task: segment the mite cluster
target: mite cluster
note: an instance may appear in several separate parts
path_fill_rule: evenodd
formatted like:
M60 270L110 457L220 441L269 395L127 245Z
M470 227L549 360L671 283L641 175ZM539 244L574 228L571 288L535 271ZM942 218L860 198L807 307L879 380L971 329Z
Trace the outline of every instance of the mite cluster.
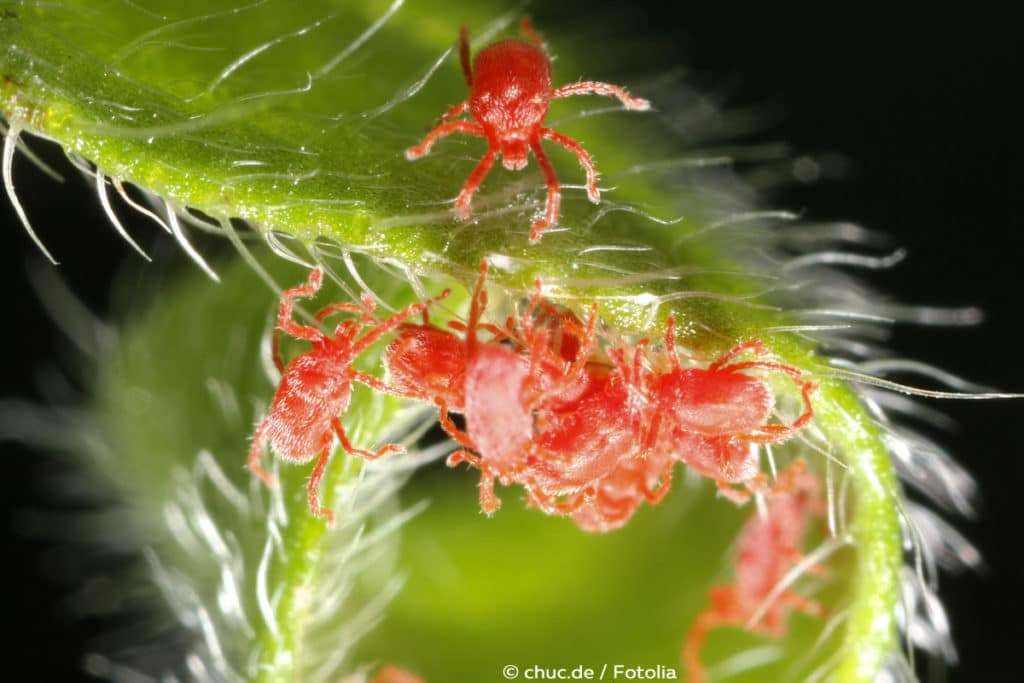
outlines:
M327 304L314 316L318 324L337 314L347 314L330 335L292 320L293 301L315 295L322 283L323 270L313 269L306 284L284 292L272 346L282 378L270 410L255 432L248 467L270 486L275 482L259 463L266 440L282 459L299 464L317 459L308 487L310 513L332 523L333 513L321 505L319 489L336 436L345 452L371 460L403 449L390 443L373 452L352 445L339 420L349 404L353 381L388 394L437 405L441 425L462 447L448 458L449 467L466 462L480 470L480 507L489 514L501 507L494 484L523 486L528 504L548 514L566 516L585 531L606 532L623 526L644 502L657 505L670 491L673 466L678 462L715 481L721 494L741 505L754 493L764 496L765 505L743 528L735 556L737 584L712 588L710 606L700 614L684 644L683 657L694 681L704 680L698 653L710 629L725 625L746 626L758 634L783 635L787 607L820 615L820 606L786 589L767 608L763 607L800 557L798 549L809 518L824 509L817 480L798 459L770 483L759 467L759 446L792 439L813 417L811 398L816 386L795 367L772 359L759 340L744 341L705 366L687 356L685 365L676 344L675 321L670 316L662 342L606 340L599 333L597 304L591 306L585 319L544 299L539 280L527 304L498 324L487 321L486 259L472 291L468 320L433 325L428 308L437 299L413 304L384 319L375 318L373 302ZM792 383L802 399L802 411L789 422L778 417L769 375L777 375ZM361 354L386 335L393 335L383 355L387 381L352 367ZM280 332L313 344L285 366L278 353ZM458 427L450 414L462 414L465 428Z
M402 449L391 443L374 452L352 446L339 420L348 405L354 380L388 394L438 405L440 424L463 448L449 457L449 466L467 462L481 471L480 499L482 510L491 514L501 506L493 484L524 486L529 504L551 514L568 516L588 531L607 531L623 525L643 502L657 503L668 493L674 462L680 462L714 480L722 493L738 503L770 489L758 463L758 445L783 442L796 434L813 416L810 396L816 386L796 368L770 359L759 340L743 342L705 367L683 367L676 346L674 319L669 318L663 343L652 347L650 341L602 343L597 332L598 308L592 305L586 320L543 299L539 281L526 307L500 324L485 322L487 261L482 261L466 322L449 322L444 328L430 323L427 302L415 303L381 321L373 316L373 303L327 305L314 316L319 324L338 312L350 314L330 335L291 320L294 300L315 295L323 278L321 269L313 270L306 285L285 291L274 336L275 359L283 375L271 408L255 433L248 467L271 485L271 476L259 466L263 443L268 440L283 459L300 464L317 458L309 486L310 511L329 520L332 514L320 505L318 489L336 436L347 452L370 460ZM789 379L800 392L804 409L793 421L774 421L775 397L764 376L774 373ZM383 356L390 382L353 368L353 363L369 346L389 333L394 335ZM279 332L313 343L311 349L297 356L285 367L277 354ZM450 413L462 414L466 428L457 427ZM408 322L420 314L421 323Z

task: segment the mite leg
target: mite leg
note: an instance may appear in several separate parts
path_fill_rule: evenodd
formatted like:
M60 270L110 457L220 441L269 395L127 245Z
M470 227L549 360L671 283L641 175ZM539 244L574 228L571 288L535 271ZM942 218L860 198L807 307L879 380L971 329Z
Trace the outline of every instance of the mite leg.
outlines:
M476 328L491 333L494 338L490 341L500 341L506 339L512 339L507 331L491 323L478 323ZM447 324L449 328L461 332L466 333L470 327L459 321L449 321Z
M456 441L461 445L472 450L476 450L476 446L469 436L462 430L458 428L450 418L447 405L441 399L435 399L440 409L440 423L443 429ZM479 462L472 463L479 465Z
M756 443L777 443L785 440L793 436L811 421L814 413L810 396L817 388L817 384L812 381L800 381L801 393L804 406L804 411L795 419L791 423L764 425L749 435L749 440Z
M709 631L728 622L720 619L716 613L706 611L700 615L685 639L682 652L682 658L688 673L688 683L705 683L706 677L703 665L700 659L700 652L706 640Z
M757 354L762 354L766 353L763 344L760 340L751 340L738 344L714 362L708 366L708 371L716 371L721 369L735 357L747 351L752 351ZM734 369L738 370L750 366L745 363Z
M468 30L466 26L460 27L460 34L459 47L461 64L467 86L472 87L472 71L470 59L470 49L468 35Z
M479 468L481 472L480 487L480 500L481 508L486 514L491 514L500 508L501 502L497 497L494 491L494 475L490 468L482 462L481 458L470 451L462 450L453 453L447 458L447 467L455 467L465 461Z
M306 285L299 286L285 290L279 309L278 320L278 328L293 337L310 341L318 341L324 338L323 334L316 328L299 324L292 320L292 313L295 299L313 297L322 285L323 269L318 267L311 271ZM279 355L275 362L280 363Z
M731 586L718 586L712 588L710 593L711 603L698 617L685 639L682 651L682 659L689 673L688 683L705 683L706 676L699 654L710 631L723 626L740 623L735 614L736 606L735 588Z
M320 454L316 462L307 486L309 508L312 515L324 519L328 527L334 527L334 514L332 510L322 507L320 495L320 486L331 456L331 450L329 445Z
M537 47L543 50L543 44L539 36L534 30L532 26L532 22L529 16L525 16L521 19L520 28L520 32L531 42Z
M344 450L349 453L363 458L367 460L374 460L390 453L400 453L405 452L405 448L396 444L386 444L375 452L363 449L357 448L350 442L338 417L332 418L332 425L337 436Z
M586 186L589 200L596 205L600 200L600 194L597 184L597 173L592 159L579 143L572 138L547 128L541 128L541 136L559 144L575 154L578 158L581 165L586 172L587 178Z
M382 668L372 679L370 683L424 683L423 679L409 672L392 665L389 665Z
M429 153L430 149L437 140L453 133L458 132L485 137L483 128L475 122L463 120L446 121L438 126L428 134L420 145L407 149L405 155L408 160L415 160Z
M472 359L475 355L478 342L476 330L480 327L480 321L482 313L486 308L488 302L485 284L488 267L488 263L485 257L479 264L480 273L473 291L468 322L468 329L466 335L466 355Z
M316 313L315 318L319 323L331 315L337 312L345 312L358 313L364 318L370 318L370 313L373 309L373 306L367 307L349 303L333 303L325 306Z
M546 201L544 218L538 220L532 225L529 241L533 244L539 240L542 232L556 222L559 214L560 204L560 189L557 177L553 168L540 143L539 139L535 139L530 145L545 176L548 189Z
M454 105L442 115L438 123L438 125L456 118L469 108L469 100L467 99Z
M796 610L815 617L823 618L827 616L828 610L818 602L811 600L791 591L785 591L779 598L779 602L787 606Z
M659 505L671 489L671 484L672 472L675 462L668 458L667 464L659 475L658 488L653 490L644 482L641 492L649 503L653 505Z
M374 328L353 344L350 349L351 358L356 358L371 345L377 341L380 337L395 330L407 319L426 310L434 301L439 301L447 297L450 293L450 289L445 289L441 294L428 301L411 304L376 324Z
M635 432L641 435L640 446L640 455L644 456L652 451L658 444L658 439L660 434L662 417L661 412L654 412L646 429L641 424L639 411L633 411L633 423Z
M546 514L566 516L573 514L586 502L595 495L592 489L588 489L566 496L562 502L557 502L558 496L553 496L545 492L539 492L535 490L528 490L529 501Z
M744 505L749 499L751 494L747 491L743 491L732 488L728 483L721 481L716 482L719 493L724 497L730 500L738 506Z
M645 111L650 109L650 102L645 99L633 97L622 87L601 82L587 81L580 81L559 87L552 92L552 99L575 95L594 94L606 96L613 96L619 99L626 108L632 110Z
M392 387L373 375L352 369L353 379L373 389L389 395L395 396L399 398L421 400L425 400L425 396L421 394L416 394L401 392Z
M482 158L465 183L455 202L455 215L460 220L467 220L470 216L472 211L471 206L472 197L481 184L493 165L498 149L492 146Z
M665 348L664 351L670 362L673 371L680 371L681 367L678 355L676 340L675 325L674 316L670 315L667 320L666 327L664 344Z
M581 328L573 322L569 321L563 324L562 329L575 336L580 343L576 357L572 362L565 374L564 383L567 386L577 377L583 373L592 356L597 345L596 332L595 328L598 315L598 304L594 302L591 306L586 328Z
M280 374L283 375L285 371L285 367L280 352L280 330L276 327L272 332L272 340L271 344L272 348L272 355L274 363Z
M253 439L248 458L248 469L254 474L260 477L268 488L272 488L276 486L277 482L275 477L261 466L262 448L268 420L264 419L257 429Z

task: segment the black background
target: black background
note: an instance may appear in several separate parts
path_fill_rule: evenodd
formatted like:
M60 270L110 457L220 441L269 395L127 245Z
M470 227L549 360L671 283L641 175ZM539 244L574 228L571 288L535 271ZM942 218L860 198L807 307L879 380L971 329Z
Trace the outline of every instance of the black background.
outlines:
M909 303L981 306L989 316L975 329L897 328L893 346L901 353L1007 390L1024 390L1019 352L1024 242L1021 214L1021 109L1016 100L1022 81L1021 41L1008 10L961 3L903 3L884 8L862 3L662 3L635 0L626 11L612 3L570 3L546 10L570 22L577 18L652 39L650 74L682 63L706 87L727 79L733 84L730 106L766 105L784 115L767 117L761 130L746 140L786 140L801 154L838 153L851 163L845 178L785 189L772 203L818 219L847 219L892 235L911 255L893 271L871 275L876 284ZM943 597L951 615L962 662L949 678L955 681L1012 679L1024 618L1024 575L1017 561L1021 542L1023 470L1021 440L1024 402L949 402L939 405L963 426L945 441L979 479L983 495L979 520L958 525L979 545L989 566L984 574L944 579ZM0 640L6 679L78 681L84 644L97 623L70 619L64 606L76 587L43 570L59 556L52 546L17 534L16 521L25 509L41 507L53 493L41 480L49 459L3 443L0 526L3 531L4 610L16 633ZM109 313L111 275L134 256L108 225L89 186L64 165L68 181L59 187L22 160L16 167L18 192L38 231L61 262L60 273L85 302L102 315ZM25 276L27 264L38 257L6 201L0 201L0 273L4 279L4 365L0 395L34 397L39 374L63 356L66 342L39 311ZM159 271L179 257L161 248ZM148 242L155 232L147 227L134 231Z

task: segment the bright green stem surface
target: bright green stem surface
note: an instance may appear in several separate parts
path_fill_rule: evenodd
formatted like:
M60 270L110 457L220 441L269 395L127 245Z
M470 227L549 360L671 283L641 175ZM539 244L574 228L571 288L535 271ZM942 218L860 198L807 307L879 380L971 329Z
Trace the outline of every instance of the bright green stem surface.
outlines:
M897 509L898 483L888 454L875 427L858 399L843 384L827 383L820 388L821 398L816 404L816 421L841 452L845 453L856 485L857 513L851 532L858 553L854 593L858 598L852 603L846 637L846 653L837 672L837 680L843 683L855 683L872 679L883 664L885 655L899 648L893 607L899 598L900 563L893 561L901 555L901 534Z
M476 37L513 34L518 6L497 2L231 2L108 1L0 5L0 110L10 127L53 139L112 178L143 187L179 208L191 207L218 221L242 218L258 231L276 231L293 249L334 263L342 250L357 255L370 286L394 306L412 300L410 289L373 265L387 263L407 274L471 284L481 257L491 257L491 291L519 297L540 277L549 298L581 311L596 300L611 330L659 338L670 313L678 321L681 343L710 358L741 339L761 338L775 354L812 373L817 366L806 340L775 328L793 323L770 293L786 289L772 274L751 272L738 254L771 247L770 226L756 218L727 173L693 172L708 155L685 145L671 129L683 112L628 113L595 98L554 102L548 124L582 141L597 160L605 188L600 206L587 202L574 157L551 150L564 188L561 222L536 245L527 244L528 227L543 204L545 185L536 164L517 174L496 167L474 201L474 221L459 223L451 217L451 201L486 148L483 140L453 136L414 164L402 154L466 91L452 46L461 23ZM477 513L471 478L434 474L414 482L409 495L433 494L435 506L412 522L399 563L410 582L361 654L411 664L435 683L491 675L516 650L520 664L554 661L676 664L680 637L704 603L707 584L722 571L741 512L684 483L660 509L645 509L623 532L593 537L519 506L508 489L504 509L490 521ZM275 296L240 268L222 268L223 288L193 282L163 292L106 367L98 405L115 437L120 460L105 463L145 523L148 544L161 547L163 504L176 493L164 475L175 467L190 467L198 450L210 450L242 488L250 485L241 467L252 427L273 391L259 370L258 338L267 328ZM901 561L894 473L879 437L850 388L829 382L817 393L815 420L847 467L854 495L850 523L856 561L829 560L833 575L822 594L850 615L839 631L838 681L869 682L897 646L894 614ZM256 624L256 637L228 644L238 663L257 646L259 681L299 681L325 650L309 643L331 635L307 626L311 596L325 593L319 569L341 537L304 516L303 468L285 468L282 482L290 523L282 529L284 559L273 568L278 634ZM545 21L540 7L534 22L556 53L556 84L578 76L617 81L614 56ZM358 444L380 442L399 408L397 403L358 389L344 421ZM805 653L821 623L796 617L783 661L742 674L737 681L814 666ZM236 549L256 565L267 530L259 518L240 521ZM711 659L759 641L734 631L708 643ZM359 467L334 463L324 490L353 481ZM242 406L230 420L222 415L224 394ZM274 277L287 287L305 274L294 268ZM660 90L625 84L658 105ZM363 567L362 590L372 593L375 572ZM541 636L560 623L563 639ZM196 586L210 579L197 569Z

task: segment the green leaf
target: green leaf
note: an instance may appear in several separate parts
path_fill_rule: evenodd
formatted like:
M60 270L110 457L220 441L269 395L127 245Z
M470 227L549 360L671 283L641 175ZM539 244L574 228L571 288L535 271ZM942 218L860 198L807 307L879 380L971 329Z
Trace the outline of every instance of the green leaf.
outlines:
M600 206L587 202L575 158L553 152L565 193L559 225L534 246L526 238L546 191L536 166L516 174L495 168L474 202L474 221L461 223L453 219L450 204L486 147L480 139L451 137L414 164L403 155L466 90L452 47L459 24L466 23L477 45L514 32L518 7L495 2L410 4L377 2L159 2L8 4L0 17L0 104L12 146L22 131L50 138L115 181L131 183L166 201L171 216L191 210L230 237L269 281L292 286L305 274L250 255L232 219L241 219L303 258L347 269L393 307L409 302L424 280L471 284L481 257L491 258L491 285L512 303L540 279L549 298L579 311L599 300L603 321L619 334L660 339L670 313L679 322L681 344L710 358L742 339L759 338L779 357L810 372L825 371L809 341L792 330L803 322L787 271L771 258L785 237L770 213L759 213L727 171L711 163L719 155L678 137L675 123L689 115L682 84L625 83L662 109L645 115L579 97L555 103L548 124L582 141L598 162L605 188ZM339 454L325 484L328 500L351 512L343 529L330 532L305 513L302 468L283 471L281 517L242 469L251 429L274 390L260 372L259 341L268 328L276 293L256 285L251 271L226 265L221 288L192 282L161 292L152 311L139 318L105 366L97 404L118 454L99 468L120 482L156 552L165 591L191 580L197 599L187 608L215 613L224 593L222 568L230 566L240 607L223 615L222 663L245 678L312 681L335 675L360 634L359 609L385 594L390 570L351 559L366 512L356 508L371 479ZM515 492L493 520L478 515L471 478L440 471L425 474L405 491L411 502L429 495L434 505L410 524L398 565L410 581L359 656L407 664L432 680L499 680L501 664L678 664L678 647L713 582L730 578L728 547L746 513L712 496L707 482L681 484L664 505L643 511L627 529L607 535L585 536L569 523L515 507ZM880 437L854 391L823 374L814 421L831 455L844 463L850 490L847 533L853 549L832 557L820 597L845 618L823 646L811 648L825 623L797 615L777 661L739 674L735 681L809 672L824 662L839 681L871 681L897 648L895 621L901 559L895 475ZM555 80L618 78L607 57L537 17L536 24L556 54ZM360 389L345 420L360 445L393 436L401 405ZM208 548L218 544L200 533L207 521L224 533L226 554L196 563L174 536L167 509L178 509ZM712 662L762 642L740 631L715 634L706 653ZM219 474L196 474L199 453L211 453ZM376 506L377 524L386 530L396 511ZM378 483L386 493L400 477L393 472ZM827 459L810 452L823 472Z

